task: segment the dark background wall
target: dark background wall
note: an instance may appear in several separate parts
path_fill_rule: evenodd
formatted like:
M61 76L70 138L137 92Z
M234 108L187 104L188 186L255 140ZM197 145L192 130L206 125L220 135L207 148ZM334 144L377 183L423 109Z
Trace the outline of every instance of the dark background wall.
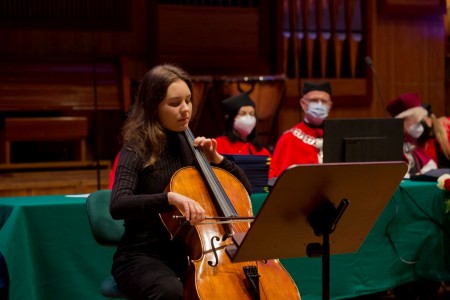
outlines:
M78 59L91 62L101 59L128 57L128 75L132 83L138 81L145 72L156 63L167 62L177 63L195 76L211 76L212 81L202 114L203 122L196 133L221 134L220 109L215 108L230 91L224 88L225 78L251 76L283 75L286 79L286 86L276 110L270 134L275 137L300 120L298 98L303 80L328 80L332 81L335 103L331 118L368 117L383 117L385 103L403 92L418 92L424 101L431 104L437 116L447 114L445 63L446 59L446 1L426 1L372 0L343 0L317 1L295 0L273 1L267 0L249 1L170 1L140 0L128 1L110 0L58 1L4 0L0 6L0 57L4 60ZM118 147L117 135L125 112L105 113L99 117L102 153L103 158L112 159ZM373 74L363 61L366 56L371 57L377 72L382 98L378 94ZM96 143L92 137L89 144Z

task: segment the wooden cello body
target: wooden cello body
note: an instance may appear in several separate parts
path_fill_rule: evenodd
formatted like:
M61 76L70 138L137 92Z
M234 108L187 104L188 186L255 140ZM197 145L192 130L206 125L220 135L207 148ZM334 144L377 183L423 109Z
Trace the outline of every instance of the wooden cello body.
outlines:
M300 294L293 280L277 259L239 263L233 263L226 252L227 246L233 245L233 240L230 235L247 232L250 227L249 223L235 223L224 225L218 222L210 222L206 220L201 224L194 226L181 224L174 216L183 216L177 208L173 212L161 214L161 218L174 239L180 240L185 246L190 263L184 284L184 299L201 299L205 300L216 299L251 299L267 299L280 300L300 299ZM198 201L205 210L207 216L222 216L223 213L211 197L211 188L197 169L193 167L186 167L179 170L174 174L168 187L170 191L179 193ZM253 216L250 199L244 187L239 180L227 171L209 166L225 192L235 212L240 216L248 217Z

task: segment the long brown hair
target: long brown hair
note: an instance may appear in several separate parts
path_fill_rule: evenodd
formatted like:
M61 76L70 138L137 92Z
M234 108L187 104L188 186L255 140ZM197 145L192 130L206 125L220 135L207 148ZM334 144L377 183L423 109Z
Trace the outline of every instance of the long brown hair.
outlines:
M133 107L130 111L122 129L122 136L123 144L130 150L136 152L137 155L142 158L145 162L143 167L151 166L155 164L166 145L166 135L159 121L158 112L158 106L165 98L169 85L178 80L183 80L188 86L192 95L192 84L189 75L183 70L175 65L167 64L163 64L154 67L145 74L141 80Z
M447 131L442 123L438 120L434 114L431 114L430 119L431 117L433 131L437 141L439 144L443 154L444 154L447 159L450 159L450 144L448 138Z

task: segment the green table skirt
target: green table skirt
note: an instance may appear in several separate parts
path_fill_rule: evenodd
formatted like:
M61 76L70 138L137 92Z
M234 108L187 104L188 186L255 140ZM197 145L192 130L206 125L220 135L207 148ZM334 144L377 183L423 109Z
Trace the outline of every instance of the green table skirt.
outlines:
M103 299L99 292L100 283L109 273L114 249L97 245L91 234L85 208L85 196L72 197L62 196L47 196L0 198L0 249L6 260L11 281L10 290L10 300L93 299ZM331 256L330 267L330 287L332 299L343 299L385 290L400 284L423 278L435 280L450 280L449 229L449 218L443 214L444 192L436 188L435 183L403 181L357 253ZM321 258L301 258L281 259L283 264L297 284L303 300L321 299ZM268 194L254 194L251 198L255 214L259 211Z

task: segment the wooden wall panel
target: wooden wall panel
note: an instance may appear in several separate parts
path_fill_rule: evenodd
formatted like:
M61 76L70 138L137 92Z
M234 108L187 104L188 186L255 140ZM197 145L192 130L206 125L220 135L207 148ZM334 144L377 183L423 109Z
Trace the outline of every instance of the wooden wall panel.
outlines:
M407 13L393 16L383 14L376 0L367 0L368 10L368 27L369 47L368 52L371 56L375 68L378 75L382 97L378 95L375 78L369 71L367 75L370 80L370 85L372 101L362 106L355 105L340 107L333 107L330 118L367 118L389 116L385 112L385 105L395 97L405 92L416 92L420 94L423 103L431 103L434 113L438 116L445 115L445 38L444 15L439 11L432 15L420 16L412 16ZM295 82L288 83L287 96L291 96L281 110L279 120L280 134L302 118L298 106L298 96L296 97ZM334 88L338 89L339 82L333 82Z
M28 28L32 29L41 28L51 29L56 27L60 29L80 29L82 28L90 30L94 29L99 30L129 30L131 18L131 10L132 2L119 0L83 0L71 1L49 0L2 0L0 3L0 27L9 27Z
M259 75L257 73L269 75L273 65L284 63L280 56L273 57L268 54L279 53L283 47L282 39L276 44L262 38L270 34L267 24L272 20L262 17L261 10L256 8L220 7L172 8L159 4L156 22L149 17L149 9L156 7L156 1L134 0L132 10L131 31L96 31L92 28L80 30L45 29L0 29L0 55L4 58L15 57L46 58L50 57L91 58L95 55L111 57L129 56L130 79L140 79L157 57L157 61L177 62L196 75ZM424 16L411 15L401 10L394 16L388 15L378 0L363 0L367 8L367 54L371 56L379 78L381 90L385 103L381 105L373 77L367 68L366 74L356 79L366 80L366 84L346 85L333 81L335 91L357 92L366 89L371 100L333 108L331 117L383 117L384 107L387 101L404 92L419 92L424 102L431 103L436 114L442 116L445 112L445 68L445 36L441 0L425 1L414 0L414 5L430 4L438 10ZM279 123L279 133L301 120L297 106L300 81L289 79L287 83L286 100L280 112ZM411 2L400 0L384 0L389 5L406 5ZM267 5L272 1L267 0L260 3ZM284 1L277 1L277 5L283 5ZM269 13L279 14L278 10ZM275 69L280 71L279 64Z
M156 26L157 48L156 62L174 62L198 74L214 74L218 75L241 74L249 75L250 74L267 73L269 69L268 57L262 57L260 48L268 47L260 42L260 26L259 9L252 7L231 7L158 5L156 14L157 22Z
M372 26L373 34L373 61L377 68L381 86L386 103L400 94L408 92L417 92L421 96L422 102L431 104L436 115L440 116L445 114L445 37L444 16L439 12L432 16L412 18L406 14L402 17L387 17L379 16L375 18Z
M128 57L129 67L129 75L131 79L139 80L148 68L148 37L149 31L147 27L147 0L134 0L132 5L133 15L131 22L131 29L119 31L115 30L99 30L95 27L83 26L77 28L51 27L39 27L31 29L25 26L12 26L7 28L3 27L0 30L0 56L7 61L20 60L43 61L50 59L72 60L83 61L89 64L90 60L94 66L94 58L98 64L104 58L117 59L122 56ZM90 134L87 143L87 154L89 158L95 157L97 147L101 159L113 159L118 150L118 138L123 116L122 112L114 113L99 113L95 118L100 124L96 133L93 124L89 129ZM94 119L93 115L88 115L90 121ZM29 116L39 116L40 112L34 114ZM0 132L3 126L0 121ZM80 112L74 112L75 117Z
M411 15L417 16L432 15L445 14L446 10L446 0L380 0L380 11L381 15L400 16L408 15L413 16Z
M47 58L70 58L93 59L94 55L100 57L116 57L125 56L129 57L130 75L133 78L139 78L143 75L147 68L148 52L147 44L148 36L148 31L146 25L146 7L147 5L145 0L134 0L132 7L132 13L131 26L130 30L114 31L116 30L98 30L94 27L81 27L68 29L54 26L49 28L4 27L0 29L0 56L3 58L28 58L32 59Z

